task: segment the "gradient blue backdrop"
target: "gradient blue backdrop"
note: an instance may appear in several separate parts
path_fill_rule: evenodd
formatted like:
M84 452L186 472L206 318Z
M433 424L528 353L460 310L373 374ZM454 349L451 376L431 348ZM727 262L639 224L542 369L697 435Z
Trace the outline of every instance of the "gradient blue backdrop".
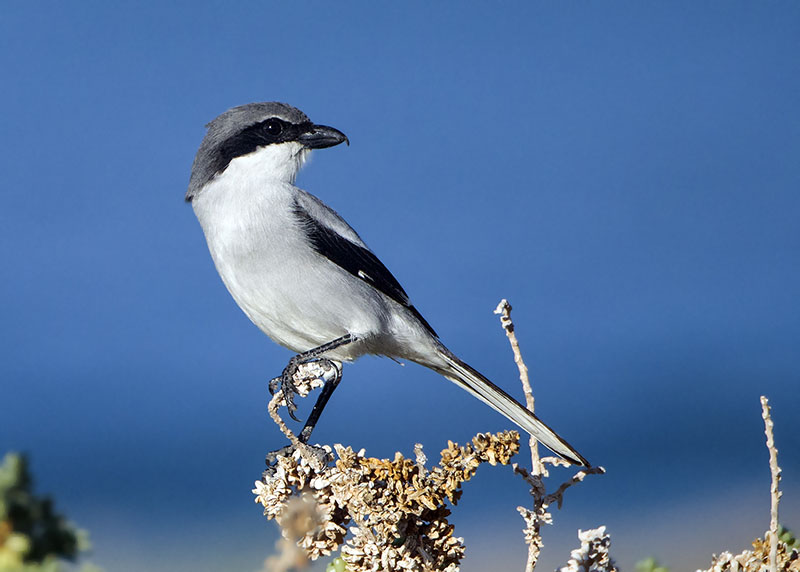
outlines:
M615 553L625 569L651 553L679 570L702 565L716 552L743 549L768 526L768 473L758 395L772 398L784 476L783 522L800 529L800 315L800 4L714 1L701 3L623 2L554 4L182 3L4 3L0 11L0 139L2 280L0 284L0 448L30 452L39 490L53 492L60 508L93 533L95 562L110 571L256 571L273 548L277 530L263 519L249 492L268 451L283 444L265 412L267 379L280 371L290 354L265 338L234 305L213 268L198 224L183 196L204 123L231 106L259 100L284 100L348 134L353 145L317 152L298 181L342 213L402 282L418 307L456 353L519 396L516 369L493 309L501 297L510 299L543 417L607 473L571 491L547 536L543 570L565 562L577 529L608 524ZM385 457L422 441L432 459L448 439L464 442L476 432L507 428L505 420L431 372L387 360L365 359L350 367L315 435L322 442L343 442ZM528 503L525 486L505 469L485 469L468 487L453 518L470 551L463 570L521 569L525 557L515 505Z

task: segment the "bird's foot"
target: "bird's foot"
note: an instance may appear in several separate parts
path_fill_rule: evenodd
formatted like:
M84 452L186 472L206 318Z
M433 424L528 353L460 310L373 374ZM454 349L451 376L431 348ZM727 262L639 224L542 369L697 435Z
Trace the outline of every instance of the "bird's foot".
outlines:
M295 414L296 409L295 396L305 397L314 389L330 383L332 379L335 385L342 376L341 363L325 358L310 356L305 356L301 354L292 358L280 376L272 379L269 383L270 394L280 391L290 415L295 421L299 421Z
M299 421L295 414L297 407L294 401L294 396L300 393L294 381L295 374L296 374L300 365L299 355L292 357L280 376L272 379L269 383L269 392L274 395L278 391L280 391L290 416L296 421Z

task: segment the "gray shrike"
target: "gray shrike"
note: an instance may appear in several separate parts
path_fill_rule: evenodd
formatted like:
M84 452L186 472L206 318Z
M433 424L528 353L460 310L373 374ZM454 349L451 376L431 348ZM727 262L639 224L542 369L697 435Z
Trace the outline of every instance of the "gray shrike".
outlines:
M296 364L314 359L352 361L367 353L414 361L443 375L511 420L557 454L573 464L589 466L588 462L570 445L514 399L448 350L412 303L401 285L343 218L316 197L293 185L296 176L311 150L331 147L349 140L340 130L312 123L302 111L280 102L252 103L230 109L211 121L195 158L186 197L201 224L213 261L227 289L250 320L277 343L297 353L282 377L285 393ZM307 439L311 432L307 425L302 436ZM286 402L292 408L290 393Z

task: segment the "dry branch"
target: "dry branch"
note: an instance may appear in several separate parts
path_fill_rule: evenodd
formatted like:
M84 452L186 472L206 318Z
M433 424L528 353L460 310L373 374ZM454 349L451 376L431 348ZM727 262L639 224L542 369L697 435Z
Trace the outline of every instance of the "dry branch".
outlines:
M282 393L277 393L267 406L271 417L292 445L268 455L268 468L253 490L267 517L278 521L284 538L281 548L284 558L268 560L267 566L276 570L298 561L297 547L312 560L339 549L350 572L393 570L457 572L465 549L462 539L453 536L453 527L448 521L449 505L455 505L462 494L461 485L471 478L480 464L508 464L519 449L519 435L515 430L492 434L479 434L463 447L449 441L437 466L426 468L427 459L420 444L415 445L413 460L396 453L394 460L367 458L364 452L340 445L317 447L302 443L280 417L279 408L286 405ZM565 490L583 480L586 475L605 472L600 466L581 470L551 493L547 493L544 480L548 475L547 466L570 466L566 461L553 457L539 458L536 440L530 438L532 472L513 464L515 473L521 475L530 486L534 499L533 510L518 508L526 522L525 539L529 549L527 570L533 570L542 546L540 524L553 522L547 508L554 503L561 507ZM504 300L497 309L512 347L529 407L533 411L534 401L526 366L522 358L510 316L511 306ZM334 372L326 370L324 361L302 364L292 378L301 397L322 385ZM590 555L602 545L607 554L608 537L600 528L600 535L581 537Z
M570 487L582 481L588 474L603 474L606 470L602 467L591 467L582 470L560 485L555 492L548 494L543 480L549 475L546 465L571 467L571 464L557 457L539 457L537 441L531 436L529 440L531 455L531 472L515 463L513 467L515 472L521 476L530 485L533 498L533 511L521 506L516 508L527 525L523 531L528 550L525 571L530 572L534 570L543 546L541 531L541 524L552 524L552 516L547 510L555 501L560 510L563 503L563 494ZM512 308L508 300L502 299L493 313L500 315L500 321L509 341L519 373L528 409L534 413L534 399L527 366L523 359L511 315ZM602 530L604 535L604 527L595 530ZM610 544L610 537L606 540Z

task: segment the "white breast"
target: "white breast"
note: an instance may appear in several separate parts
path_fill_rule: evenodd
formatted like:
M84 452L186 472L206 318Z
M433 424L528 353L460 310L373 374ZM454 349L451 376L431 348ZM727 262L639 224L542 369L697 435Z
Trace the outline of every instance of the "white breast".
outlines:
M395 353L382 349L380 341L395 329L389 305L394 303L313 250L293 211L295 198L301 191L291 184L290 169L277 170L282 176L278 178L267 167L275 158L262 150L234 160L225 171L213 179L193 201L193 207L204 231L211 254L220 276L236 302L253 322L276 342L298 353L316 347L348 333L354 334L366 342L343 348L331 358L352 359L364 353Z

